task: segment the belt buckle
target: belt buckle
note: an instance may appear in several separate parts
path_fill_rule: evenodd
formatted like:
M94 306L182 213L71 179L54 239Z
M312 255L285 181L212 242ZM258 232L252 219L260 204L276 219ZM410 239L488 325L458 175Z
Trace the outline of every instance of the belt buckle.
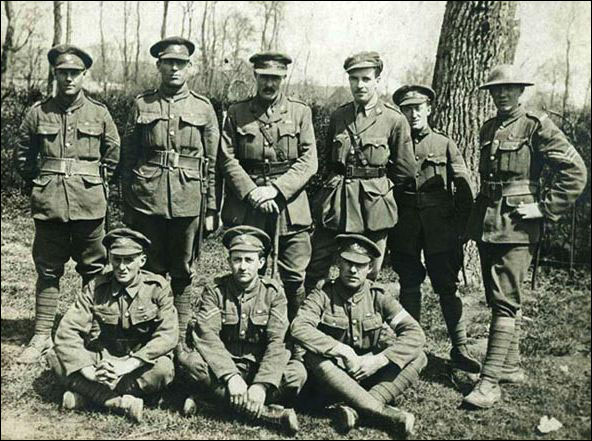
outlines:
M346 165L345 172L345 176L347 179L351 179L353 176L354 169L353 165Z
M271 165L267 159L263 164L262 167L263 167L262 170L264 176L268 176L271 172Z
M168 168L172 170L173 169L178 168L179 160L179 155L177 152L173 151L167 151L167 162Z

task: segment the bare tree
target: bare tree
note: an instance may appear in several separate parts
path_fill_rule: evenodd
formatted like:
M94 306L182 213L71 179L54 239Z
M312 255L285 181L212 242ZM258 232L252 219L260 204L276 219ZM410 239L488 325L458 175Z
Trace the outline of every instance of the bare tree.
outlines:
M128 1L123 2L124 7L123 18L123 43L122 47L123 61L123 83L127 84L129 78L129 74L130 60L128 50L129 50L128 37L128 32L129 14L131 7Z
M567 106L569 97L570 89L570 77L571 73L570 64L570 59L572 44L572 40L571 36L573 25L575 20L576 10L575 5L572 3L569 10L569 16L567 25L566 30L566 34L565 69L565 74L564 91L562 105L562 112L564 116L567 115Z
M11 56L21 50L29 41L35 29L36 20L28 20L25 24L21 25L18 21L18 14L14 9L14 1L3 1L6 15L6 32L4 42L2 45L2 53L0 57L0 72L3 76L7 70ZM17 27L23 30L19 35L14 34Z
M163 1L164 6L163 13L163 18L161 30L161 39L163 39L166 37L167 29L167 18L168 14L169 2L168 0Z
M136 3L136 45L135 64L135 68L134 81L136 82L138 81L139 69L140 44L140 25L141 21L140 14L140 1L138 0Z
M72 2L70 1L66 1L66 44L71 44L72 38L72 18L71 20L72 12Z
M103 19L104 1L100 1L100 16L99 20L100 30L100 40L101 52L102 68L102 72L101 77L103 85L103 92L106 96L107 90L107 69L106 46L104 34Z
M261 7L263 11L263 24L260 42L260 49L263 51L277 49L279 42L279 31L280 31L284 16L284 10L285 2L281 1L256 1L254 3Z
M487 93L479 92L478 86L485 81L489 71L493 66L502 63L513 63L519 36L519 26L516 17L517 1L469 1L461 2L447 1L437 52L433 81L436 98L433 108L433 124L448 133L457 143L465 159L473 180L478 181L479 146L478 137L480 127L485 120L494 110L492 100ZM475 248L469 250L470 259L469 274L479 275Z
M52 46L55 46L61 43L62 39L62 11L63 1L54 0L53 4L54 8L54 36ZM53 68L50 66L49 70L47 90L47 94L52 94L54 89L54 79Z

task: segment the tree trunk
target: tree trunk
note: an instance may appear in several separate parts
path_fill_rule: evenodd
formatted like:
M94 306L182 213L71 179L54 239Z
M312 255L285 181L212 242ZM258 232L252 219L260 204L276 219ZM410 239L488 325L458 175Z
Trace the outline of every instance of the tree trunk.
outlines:
M128 30L129 8L129 2L124 0L123 29L123 82L126 86L129 78L129 65L128 42Z
M53 40L52 47L60 44L62 40L62 7L63 1L54 0L53 4L54 6L54 36ZM47 92L48 94L52 94L54 90L54 79L53 68L51 65L49 69Z
M103 92L105 96L107 93L107 70L106 45L105 41L103 23L103 16L104 2L100 0L100 41L101 49L102 69L101 73L102 73Z
M6 15L6 33L4 42L2 46L2 53L0 59L0 71L3 76L8 68L10 54L13 49L14 30L15 32L13 21L13 1L3 1Z
M66 44L71 44L72 38L72 2L67 0L66 5Z
M513 62L519 37L519 22L515 19L517 2L513 1L469 1L461 2L447 1L438 47L433 80L432 84L436 94L432 118L433 126L446 132L457 144L465 159L473 182L478 183L479 144L478 140L479 130L484 121L493 115L494 111L493 103L488 93L479 90L478 86L485 82L490 69L497 64ZM480 274L475 248L468 250L469 272L473 274Z
M134 81L137 82L139 74L139 67L140 45L140 25L141 21L140 14L140 1L136 1L136 45L135 64L135 68Z
M169 2L168 0L165 0L164 3L163 18L161 32L161 39L163 39L166 37L167 27L167 18L168 14Z

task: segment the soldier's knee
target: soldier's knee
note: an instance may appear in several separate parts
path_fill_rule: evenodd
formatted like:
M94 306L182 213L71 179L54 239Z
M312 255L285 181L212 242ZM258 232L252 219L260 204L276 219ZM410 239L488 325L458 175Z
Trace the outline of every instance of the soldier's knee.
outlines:
M325 376L333 371L337 366L332 359L308 352L305 356L305 363L308 370L315 375L320 376Z
M285 388L293 390L297 393L299 393L306 382L308 377L307 371L303 363L297 360L291 359L288 364L282 378L283 385Z
M201 355L196 351L185 352L179 354L178 359L179 366L185 375L197 383L202 384L209 384L210 380L209 367Z
M58 378L61 383L66 383L66 379L65 370L56 353L53 347L49 350L48 350L45 356L48 364L50 368L55 374Z
M428 363L428 359L424 351L422 349L419 354L412 362L416 370L420 372L424 370Z
M143 393L150 394L158 392L162 390L172 382L175 374L173 362L169 357L163 356L157 359L152 367L138 379L138 384Z

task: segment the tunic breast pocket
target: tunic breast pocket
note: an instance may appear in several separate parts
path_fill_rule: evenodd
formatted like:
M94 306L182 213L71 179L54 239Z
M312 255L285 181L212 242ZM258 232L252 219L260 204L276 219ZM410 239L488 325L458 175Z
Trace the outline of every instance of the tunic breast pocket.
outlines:
M151 334L156 328L161 320L159 314L159 310L156 304L133 306L130 312L130 321L135 331L141 334Z
M235 152L236 157L242 159L261 159L263 155L262 154L263 145L257 145L257 135L259 128L253 125L237 126L237 140L238 144L237 149Z
M334 137L332 144L332 148L330 154L330 160L333 162L337 162L345 164L349 153L351 143L348 136L345 134L339 134Z
M276 148L276 156L278 161L282 161L299 158L298 157L300 153L299 148L299 128L291 124L280 124L278 127L278 142Z
M202 138L203 128L206 123L206 119L202 115L188 114L180 115L179 128L179 144L182 149L181 153L185 155L187 150L197 150L201 153L203 150Z
M120 312L117 310L106 305L98 305L93 308L94 310L93 312L94 316L97 320L101 330L101 338L115 338L117 328L120 322Z
M510 140L501 142L499 146L499 171L507 173L511 176L527 176L530 165L530 149L527 142L527 138L522 139Z
M266 336L267 326L269 319L269 314L265 311L261 313L253 313L250 317L250 322L248 337L249 342L254 343L258 343L266 340Z
M103 133L103 126L99 123L88 121L79 121L77 129L78 131L79 155L82 159L96 160L100 158L100 153L101 137Z
M166 127L161 127L164 123L165 118L160 113L142 112L137 116L137 123L139 127L142 147L151 147L163 150L168 147L166 136L162 136L161 132L166 131Z
M221 337L224 342L234 341L238 341L238 332L239 318L237 312L230 312L222 311L222 322Z
M41 156L59 157L61 156L60 147L60 138L59 134L61 130L60 125L47 123L40 123L37 129L36 133L39 140Z
M447 159L445 155L433 155L427 157L424 161L422 165L422 170L426 181L431 181L430 184L434 183L445 187L447 177L446 176L446 171Z
M331 314L325 314L321 317L321 321L319 325L319 329L326 334L334 338L339 341L344 341L347 335L347 331L349 327L349 321L347 317L343 316L339 316Z
M371 316L362 320L363 342L365 348L371 348L377 345L381 331L383 323L382 317L378 313Z
M384 165L388 162L389 156L389 152L388 143L386 138L368 138L363 141L363 152L367 160L369 165L374 166L379 166Z

